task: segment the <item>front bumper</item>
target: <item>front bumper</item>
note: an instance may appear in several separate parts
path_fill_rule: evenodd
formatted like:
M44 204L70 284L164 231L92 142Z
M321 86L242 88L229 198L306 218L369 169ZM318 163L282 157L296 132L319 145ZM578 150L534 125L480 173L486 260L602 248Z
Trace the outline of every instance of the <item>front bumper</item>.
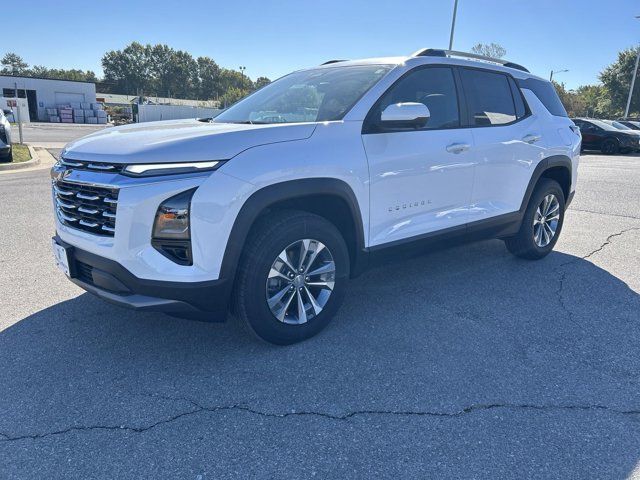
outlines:
M226 318L232 283L224 279L200 282L176 282L152 280L138 278L117 262L69 245L56 235L55 239L57 243L69 249L70 280L85 290L113 304L144 311L157 311L184 317L210 321L224 321Z

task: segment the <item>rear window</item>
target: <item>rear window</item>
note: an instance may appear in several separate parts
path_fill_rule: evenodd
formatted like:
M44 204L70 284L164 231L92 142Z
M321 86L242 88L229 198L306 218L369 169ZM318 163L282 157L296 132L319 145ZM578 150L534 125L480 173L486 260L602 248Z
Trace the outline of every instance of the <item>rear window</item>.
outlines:
M530 78L525 80L519 79L517 80L519 87L531 90L538 98L552 115L565 117L569 117L553 86L550 82Z

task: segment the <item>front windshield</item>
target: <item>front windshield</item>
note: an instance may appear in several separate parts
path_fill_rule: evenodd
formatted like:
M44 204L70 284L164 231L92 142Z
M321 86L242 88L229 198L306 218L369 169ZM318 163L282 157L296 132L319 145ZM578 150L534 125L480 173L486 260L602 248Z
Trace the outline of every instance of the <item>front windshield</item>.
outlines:
M341 119L361 97L391 69L392 65L361 65L357 66L342 66L309 70L292 73L268 85L237 103L217 116L213 121L217 123L245 123L260 124L333 121Z

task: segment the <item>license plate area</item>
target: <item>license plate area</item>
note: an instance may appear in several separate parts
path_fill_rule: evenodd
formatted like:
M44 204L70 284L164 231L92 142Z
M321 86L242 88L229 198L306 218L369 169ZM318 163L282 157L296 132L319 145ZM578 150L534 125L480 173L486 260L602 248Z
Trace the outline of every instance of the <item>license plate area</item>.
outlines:
M52 241L52 248L55 262L58 268L68 277L72 277L72 257L71 253L72 247L62 245L54 238Z

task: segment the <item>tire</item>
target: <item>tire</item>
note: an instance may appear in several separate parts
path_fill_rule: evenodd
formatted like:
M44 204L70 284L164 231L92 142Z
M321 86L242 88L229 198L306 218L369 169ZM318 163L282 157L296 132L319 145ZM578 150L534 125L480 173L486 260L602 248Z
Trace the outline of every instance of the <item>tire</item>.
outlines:
M537 260L543 258L551 252L559 237L562 229L565 212L565 200L563 190L556 181L543 177L538 183L530 199L519 231L515 236L504 239L507 249L513 254L521 258L532 260ZM556 223L552 220L548 223L548 227L543 226L539 221L538 209L543 210L545 202L549 196L553 196L557 202L557 209L558 217ZM554 217L555 208L550 205L548 215L550 219ZM553 235L548 234L553 228ZM550 235L549 243L545 242Z
M608 155L614 155L618 153L620 148L619 143L617 140L610 138L604 140L601 146L601 153Z
M287 345L303 341L315 335L326 327L343 301L349 274L349 253L343 237L334 225L322 217L303 211L288 210L275 212L260 220L248 238L240 262L234 292L234 316L260 339L273 344ZM300 274L300 253L304 247L308 249L303 266L308 273ZM327 272L319 274L312 274L321 267ZM293 272L286 264L297 270L294 278L290 278ZM287 263L279 259L285 251ZM272 299L272 306L268 305L267 296ZM309 299L314 295L315 304ZM278 301L274 300L284 291ZM299 303L302 298L302 311Z
M0 157L0 163L10 163L13 161L12 150L11 148L9 152L9 153L5 155Z

